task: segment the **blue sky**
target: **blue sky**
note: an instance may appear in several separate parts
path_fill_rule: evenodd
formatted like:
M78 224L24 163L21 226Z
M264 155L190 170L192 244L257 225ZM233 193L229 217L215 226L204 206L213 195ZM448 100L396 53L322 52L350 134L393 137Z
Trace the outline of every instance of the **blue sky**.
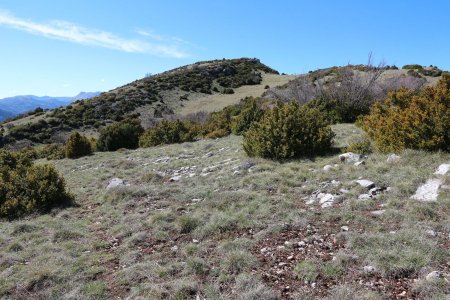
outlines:
M380 0L375 1L357 0L314 0L309 1L293 0L276 1L200 0L153 1L149 0L74 0L70 1L46 0L1 0L0 5L0 97L29 94L59 96L70 96L82 91L105 91L138 79L149 73L156 73L201 60L244 57L258 57L264 63L282 72L289 73L302 73L319 68L350 63L365 63L369 52L373 53L375 60L384 60L389 64L403 65L408 63L433 64L450 71L450 26L448 20L450 1Z

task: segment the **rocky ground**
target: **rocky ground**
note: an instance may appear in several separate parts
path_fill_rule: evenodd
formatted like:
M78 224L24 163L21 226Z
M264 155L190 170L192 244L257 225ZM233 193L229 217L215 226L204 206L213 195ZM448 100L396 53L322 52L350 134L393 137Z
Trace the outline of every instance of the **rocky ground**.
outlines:
M78 206L11 222L2 222L0 228L0 296L6 299L301 299L448 299L450 292L450 175L448 154L410 151L395 155L345 153L281 163L260 159L249 159L242 150L240 137L231 136L226 138L137 150L101 153L75 160L51 161L65 177L71 190L76 196ZM346 131L358 136L356 127L344 124L334 127L337 134L336 144L343 146Z

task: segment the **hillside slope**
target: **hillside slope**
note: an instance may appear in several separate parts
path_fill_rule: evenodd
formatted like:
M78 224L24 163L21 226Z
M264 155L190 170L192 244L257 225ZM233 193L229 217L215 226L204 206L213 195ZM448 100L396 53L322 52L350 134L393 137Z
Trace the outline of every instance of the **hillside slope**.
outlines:
M262 82L264 74L277 74L278 72L266 66L256 59L244 59L220 60L200 62L141 79L105 93L87 101L79 101L65 108L53 110L38 118L33 116L3 125L6 129L6 133L9 139L21 140L26 139L36 142L52 142L54 137L69 132L74 129L96 131L103 126L122 119L127 116L140 113L144 126L149 118L159 118L168 114L172 114L190 98L205 95L233 93L236 88L247 85L257 85Z

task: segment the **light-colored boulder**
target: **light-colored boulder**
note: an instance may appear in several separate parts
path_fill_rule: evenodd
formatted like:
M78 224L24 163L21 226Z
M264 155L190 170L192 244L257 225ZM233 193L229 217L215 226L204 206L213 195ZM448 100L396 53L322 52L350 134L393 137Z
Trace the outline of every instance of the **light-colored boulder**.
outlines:
M411 198L420 201L428 202L431 201L436 201L439 193L439 188L442 184L442 181L439 179L429 179L427 182L419 187L416 192Z

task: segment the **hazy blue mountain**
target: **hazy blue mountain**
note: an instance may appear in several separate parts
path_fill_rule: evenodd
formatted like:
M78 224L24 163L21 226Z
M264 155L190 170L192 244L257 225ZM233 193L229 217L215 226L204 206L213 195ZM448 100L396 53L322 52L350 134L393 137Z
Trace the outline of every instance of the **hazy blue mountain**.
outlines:
M65 106L77 100L88 99L96 96L100 94L100 92L82 92L77 95L73 97L55 97L45 96L23 95L11 97L0 99L0 121L1 121L7 118L31 111L39 107L45 109L51 109L59 107Z
M0 109L0 121L11 117L14 116L14 113L4 110Z

